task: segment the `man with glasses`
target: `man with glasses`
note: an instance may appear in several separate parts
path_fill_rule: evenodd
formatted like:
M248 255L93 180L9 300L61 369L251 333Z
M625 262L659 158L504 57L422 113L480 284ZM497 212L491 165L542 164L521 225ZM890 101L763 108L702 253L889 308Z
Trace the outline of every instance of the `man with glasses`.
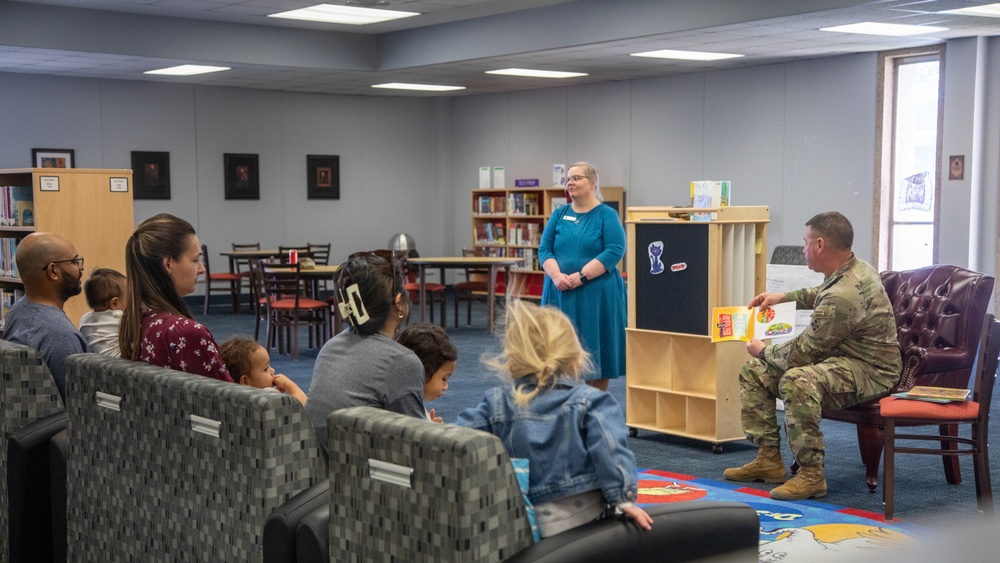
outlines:
M89 351L85 338L75 327L63 310L66 301L81 292L84 267L84 259L77 254L74 246L69 240L55 233L37 232L28 235L18 244L15 256L16 264L26 292L9 310L5 318L4 337L9 341L33 347L39 351L52 374L60 394L65 398L65 385L64 362L68 355Z

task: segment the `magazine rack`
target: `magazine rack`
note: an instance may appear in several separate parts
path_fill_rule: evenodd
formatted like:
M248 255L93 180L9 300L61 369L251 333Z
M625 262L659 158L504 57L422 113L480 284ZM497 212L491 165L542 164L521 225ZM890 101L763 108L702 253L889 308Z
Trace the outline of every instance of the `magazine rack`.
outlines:
M748 358L744 342L711 342L713 307L744 305L766 288L766 230L770 215L767 206L732 206L708 210L667 207L630 207L626 214L629 323L626 333L627 386L626 419L634 437L638 428L711 442L715 453L721 453L721 443L744 439L740 418L739 371ZM709 221L688 221L691 212L717 212L716 218Z

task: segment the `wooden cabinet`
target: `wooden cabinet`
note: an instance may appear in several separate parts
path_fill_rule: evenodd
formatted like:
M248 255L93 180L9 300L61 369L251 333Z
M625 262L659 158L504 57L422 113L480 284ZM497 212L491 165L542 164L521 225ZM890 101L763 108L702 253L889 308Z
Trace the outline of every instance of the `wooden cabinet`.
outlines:
M629 324L626 333L627 388L626 403L626 422L632 429L644 429L711 442L718 453L723 442L744 439L740 418L739 371L748 358L744 342L711 342L711 312L714 307L744 305L765 289L767 206L719 207L716 221L684 221L691 209L664 207L632 207L626 213Z
M24 236L35 230L59 233L74 243L79 255L85 259L84 279L93 268L108 267L125 273L124 246L134 230L132 170L27 168L0 170L0 186L31 186L34 226L0 226L4 257L13 262L13 249ZM89 309L82 294L68 300L64 309L73 323L78 324L80 317ZM9 276L0 277L0 289L9 294L24 288L19 277Z
M525 257L525 264L512 270L511 295L526 298L540 298L544 276L537 253L542 233L550 215L561 203L558 198L566 198L565 190L561 187L551 188L472 189L472 247L479 253L490 256ZM624 192L622 187L601 188L606 202L621 213L624 208Z

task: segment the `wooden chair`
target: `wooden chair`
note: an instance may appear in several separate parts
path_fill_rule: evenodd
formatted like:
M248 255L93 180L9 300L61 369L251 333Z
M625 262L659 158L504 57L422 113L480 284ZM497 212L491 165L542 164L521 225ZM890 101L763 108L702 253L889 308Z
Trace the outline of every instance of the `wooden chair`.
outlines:
M229 291L232 298L232 305L233 313L239 313L240 307L240 303L241 275L227 272L216 273L212 273L209 262L209 257L206 244L201 244L202 256L202 260L205 270L205 295L203 311L205 315L209 314L210 295L212 291Z
M329 261L332 243L323 244L311 243L306 242L310 254L316 265L329 265ZM330 292L327 280L324 279L318 282L318 294L313 296L314 298L321 299L321 296L328 296Z
M309 348L314 347L314 334L317 346L325 340L328 323L329 306L326 302L309 298L304 292L298 264L282 266L292 271L280 272L267 268L265 263L261 262L261 267L267 314L267 348L272 348L277 336L278 354L284 354L284 341L289 341L293 359L298 360L298 331L300 324L306 325L309 330ZM284 328L284 340L278 332Z
M248 260L248 269L252 308L255 316L255 339L259 341L259 330L262 321L266 323L268 318L267 311L267 299L265 295L263 284L263 278L262 261L258 259ZM270 343L265 344L270 347Z
M984 319L980 344L976 361L976 373L971 400L943 404L892 397L880 399L880 410L885 423L884 443L885 459L883 478L885 510L885 521L892 521L894 509L894 458L896 453L905 453L948 456L954 458L961 455L972 455L973 461L978 509L989 517L994 513L990 474L988 444L989 416L1000 351L1000 323L996 322L992 314L987 314ZM940 434L920 434L896 433L896 427L937 426ZM896 445L897 440L940 442L940 448ZM948 428L960 424L971 424L971 436L967 438L958 436Z
M992 293L994 277L952 265L935 265L911 271L887 271L880 274L893 308L902 358L903 371L899 381L887 394L907 390L916 385L924 385L963 388L968 386L979 340L982 320ZM856 424L861 458L866 468L866 482L871 493L877 488L879 467L883 448L885 423L880 413L878 398L846 409L823 412L823 418ZM944 469L949 483L961 483L957 456L944 456ZM792 472L798 469L793 463Z
M250 265L251 259L247 258L235 258L230 261L231 267L230 272L240 275L241 278L249 280L250 274ZM260 242L256 243L231 243L232 251L249 250L261 250ZM242 294L242 288L240 290Z
M410 270L408 264L408 251L385 251L393 252L402 268L404 280L404 289L408 291L411 303L415 306L419 306L420 285L415 272ZM446 328L445 289L444 284L426 282L425 287L425 292L428 301L427 305L430 312L430 322L434 323L434 303L440 303L440 313L441 317L440 324L442 328ZM409 324L409 316L405 322Z

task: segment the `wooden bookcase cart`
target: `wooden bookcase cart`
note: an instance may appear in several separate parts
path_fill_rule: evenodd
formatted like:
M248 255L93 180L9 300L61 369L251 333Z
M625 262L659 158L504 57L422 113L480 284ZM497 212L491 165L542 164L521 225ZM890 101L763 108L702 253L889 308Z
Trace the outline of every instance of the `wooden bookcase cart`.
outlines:
M769 215L767 206L733 206L708 210L670 207L629 207L626 213L628 289L628 325L626 333L627 386L626 420L633 436L643 429L710 442L715 453L720 453L722 443L744 439L740 418L739 371L748 358L744 342L711 342L713 307L745 305L766 287L766 232ZM713 211L717 217L708 221L687 221L690 213Z
M0 170L0 186L32 186L34 226L0 226L0 239L12 239L11 247L33 231L49 231L59 233L74 243L79 255L85 258L84 280L94 268L107 267L125 273L124 252L125 243L134 230L132 170L123 169L24 168ZM70 299L63 308L74 325L89 308L82 294ZM11 291L24 288L19 277L0 277L0 288Z

